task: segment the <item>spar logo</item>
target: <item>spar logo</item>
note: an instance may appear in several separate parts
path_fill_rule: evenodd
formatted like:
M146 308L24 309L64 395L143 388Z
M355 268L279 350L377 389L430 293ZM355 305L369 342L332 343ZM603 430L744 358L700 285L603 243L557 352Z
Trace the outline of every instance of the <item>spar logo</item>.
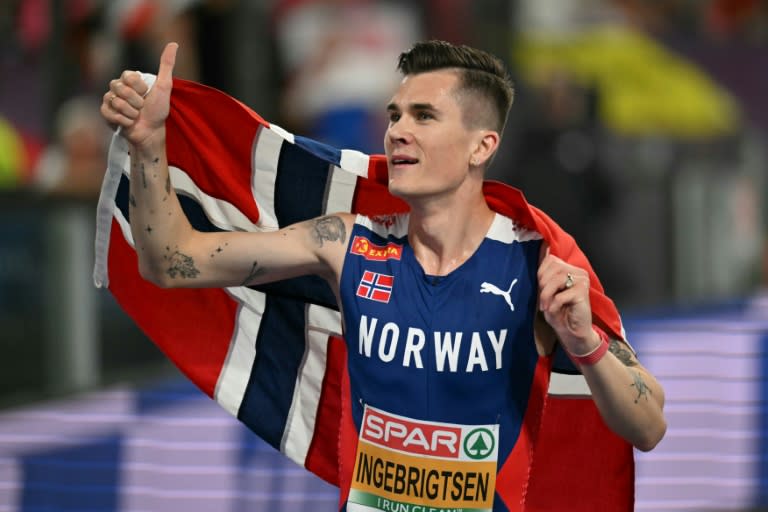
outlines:
M460 455L459 451L462 428L447 425L426 423L413 421L400 417L396 417L367 407L363 422L361 438L380 446L412 454L436 456L453 459L459 459Z
M485 459L494 453L495 443L495 438L492 432L486 428L476 428L468 433L465 438L463 444L464 453L470 458L476 460Z
M402 255L402 245L391 242L385 246L374 244L368 239L362 236L355 236L350 248L350 253L362 256L367 260L372 261L385 261L391 259L400 260Z

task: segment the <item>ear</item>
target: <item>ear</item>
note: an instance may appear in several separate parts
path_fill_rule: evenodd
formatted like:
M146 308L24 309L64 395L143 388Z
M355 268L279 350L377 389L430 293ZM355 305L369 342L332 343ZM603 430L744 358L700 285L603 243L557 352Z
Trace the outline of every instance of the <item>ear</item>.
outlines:
M500 137L498 132L490 130L482 130L478 132L477 142L473 150L470 155L469 164L474 167L478 167L487 165L491 158L498 148L500 140Z

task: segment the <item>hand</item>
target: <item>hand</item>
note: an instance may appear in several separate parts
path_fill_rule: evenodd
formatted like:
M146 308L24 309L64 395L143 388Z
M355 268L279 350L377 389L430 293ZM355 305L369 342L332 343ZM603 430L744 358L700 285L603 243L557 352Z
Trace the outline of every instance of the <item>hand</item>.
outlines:
M589 297L590 283L589 274L583 269L576 267L549 253L548 246L544 251L544 256L540 263L538 271L539 297L539 307L548 323L554 330L566 350L577 355L588 353L600 343L599 337L592 327L592 317Z
M148 87L141 77L140 73L135 71L124 71L120 77L111 81L109 91L104 94L100 110L102 115L110 124L122 127L122 135L131 143L138 146L148 144L154 135L164 129L165 121L169 114L170 98L172 87L172 74L178 47L177 43L168 43L162 52L156 82L148 95Z

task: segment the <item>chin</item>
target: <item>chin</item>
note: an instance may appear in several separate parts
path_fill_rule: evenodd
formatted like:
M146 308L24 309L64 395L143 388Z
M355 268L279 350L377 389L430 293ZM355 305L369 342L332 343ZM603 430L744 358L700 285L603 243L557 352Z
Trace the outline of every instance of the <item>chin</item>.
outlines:
M390 194L401 199L405 199L410 196L414 195L413 192L408 190L407 187L403 187L402 184L394 180L390 180L388 184L388 190Z

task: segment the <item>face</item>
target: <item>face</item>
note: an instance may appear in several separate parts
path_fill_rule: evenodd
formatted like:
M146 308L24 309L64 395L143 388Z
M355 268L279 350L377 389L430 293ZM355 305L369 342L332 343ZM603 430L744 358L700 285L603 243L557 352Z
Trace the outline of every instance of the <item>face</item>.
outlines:
M453 90L458 82L458 74L450 69L405 76L387 108L389 122L384 141L388 164L390 192L407 200L445 194L457 189L466 181L469 171L468 163L478 142L478 131L469 129L464 125L461 107Z

